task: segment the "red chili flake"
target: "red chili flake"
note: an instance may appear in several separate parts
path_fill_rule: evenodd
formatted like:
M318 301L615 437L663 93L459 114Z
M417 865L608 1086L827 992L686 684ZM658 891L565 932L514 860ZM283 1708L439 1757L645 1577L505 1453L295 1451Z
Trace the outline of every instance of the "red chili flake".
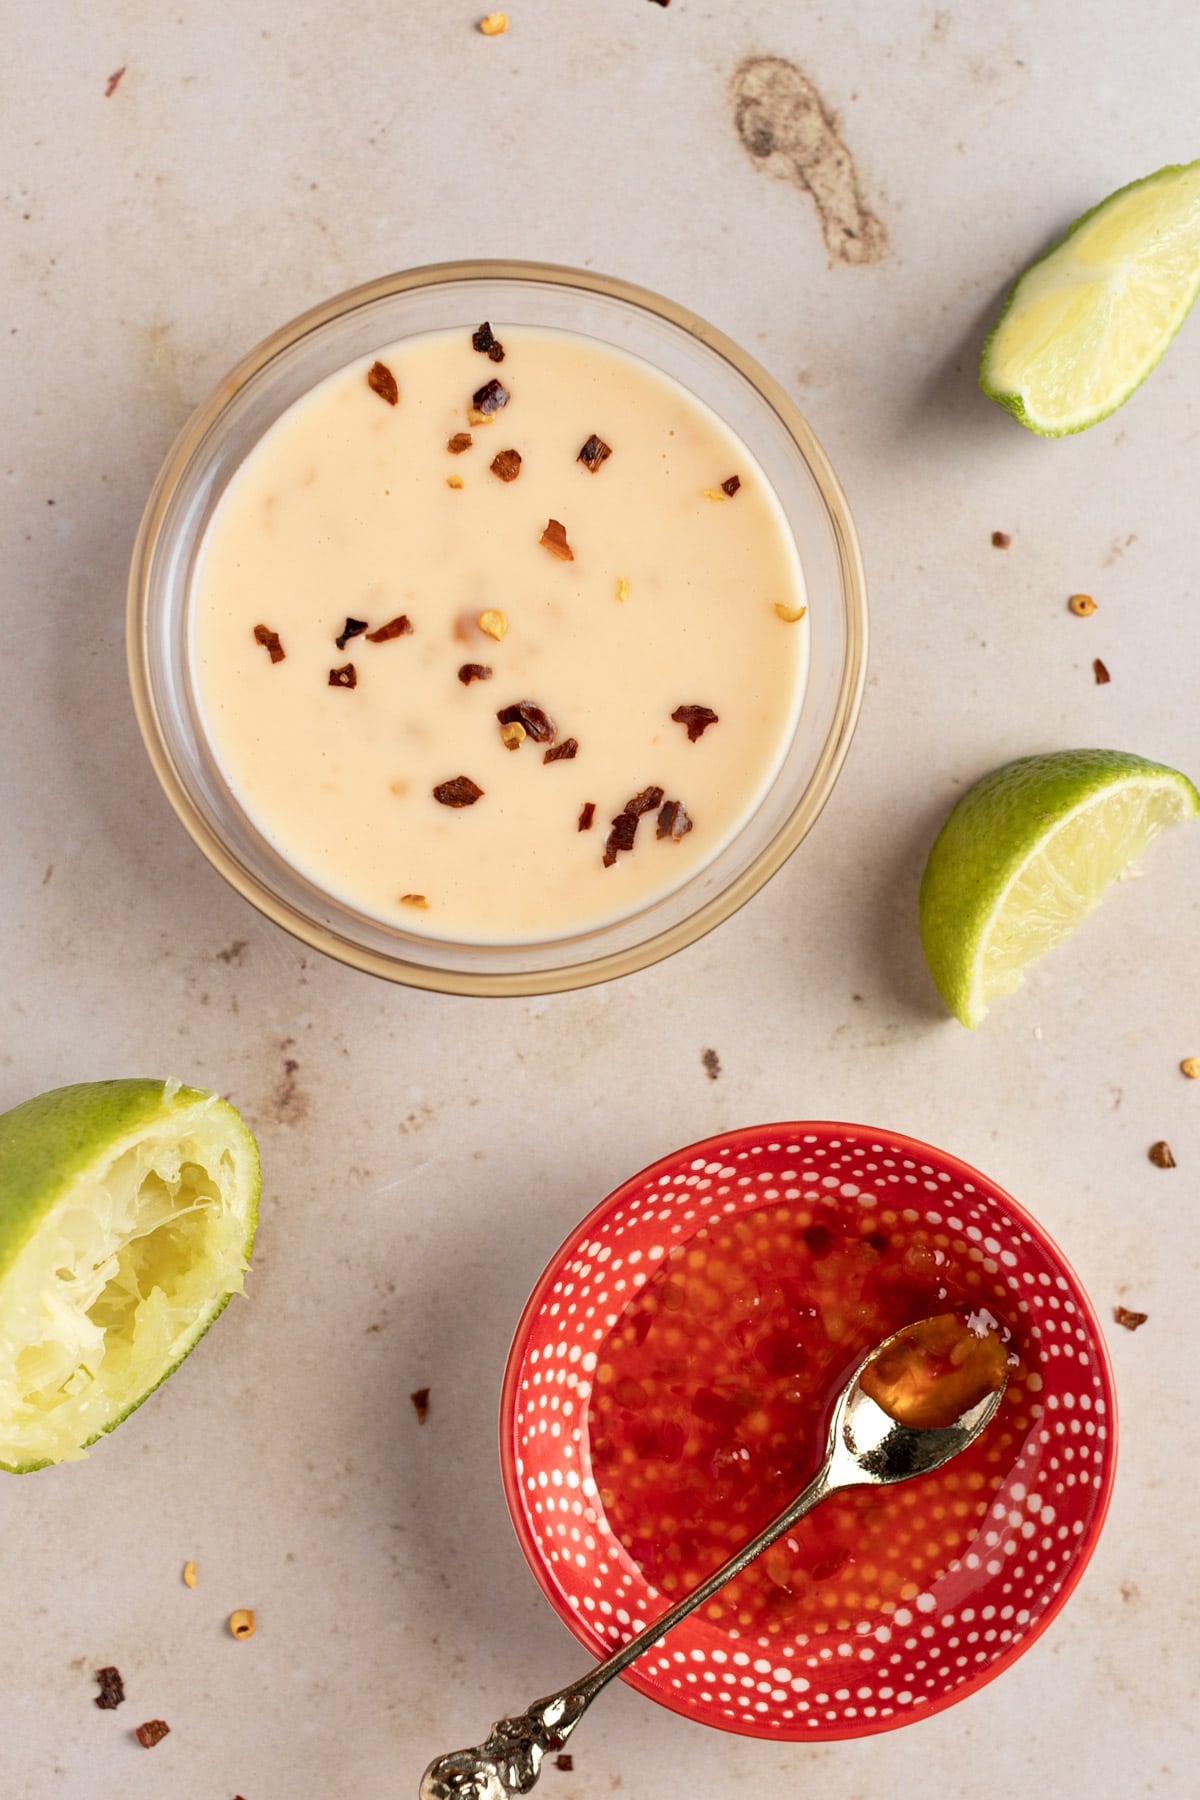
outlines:
M107 78L105 90L105 98L112 97L126 72L127 65L123 65Z
M452 435L447 442L447 449L451 454L458 455L471 448L473 443L472 433L466 432L460 432Z
M1002 531L994 531L991 536L991 542L993 546L999 549L1007 549L1011 544L1011 537L1009 533Z
M671 715L672 720L686 725L689 741L693 742L700 738L709 725L720 721L718 715L705 705L688 704L677 707Z
M531 701L523 700L498 710L496 716L501 725L519 723L523 726L527 736L536 742L551 743L557 734L557 726L544 710Z
M542 762L546 764L562 760L569 760L574 759L578 751L578 741L573 737L569 737L560 743L552 746L545 751Z
M113 1666L107 1666L96 1671L95 1678L100 1686L100 1692L95 1698L94 1705L103 1710L115 1710L125 1699L123 1680L117 1668Z
M277 663L285 659L286 654L277 633L264 625L260 624L255 626L253 635L256 642L268 650L272 664Z
M572 1772L574 1768L573 1757L568 1753L559 1753L554 1760L554 1766L558 1769L564 1772Z
M624 811L638 817L660 806L664 797L664 790L658 786L649 786L641 791L627 802Z
M357 676L354 663L350 662L339 668L331 668L329 673L328 686L350 689L356 688Z
M488 355L493 362L498 364L504 360L504 352L502 344L494 337L489 321L484 321L472 335L472 345L476 351Z
M677 842L693 828L693 823L680 802L675 800L667 800L662 806L658 816L656 836L660 839L669 838Z
M1177 1167L1176 1161L1169 1145L1164 1139L1153 1143L1148 1152L1149 1160L1156 1166L1166 1169Z
M461 775L437 785L432 790L433 796L439 803L450 807L459 808L473 805L485 792L471 778Z
M491 472L501 480L507 483L514 481L519 475L522 463L521 454L515 449L508 449L498 453L490 465Z
M491 679L493 674L491 667L477 663L465 663L458 669L458 678L464 685L468 685L474 680L484 680Z
M577 461L583 464L593 474L612 454L611 447L595 434L591 434L577 455Z
M164 1720L155 1719L146 1722L136 1728L135 1734L139 1742L143 1747L150 1748L158 1744L170 1731L169 1725Z
M565 527L558 521L551 517L540 539L540 543L559 559L565 561L574 561L574 554L568 542Z
M739 476L735 474L720 483L721 490L729 497L733 497L740 488L741 484Z
M593 824L596 807L594 802L589 801L585 803L579 816L577 830L582 831L590 830Z
M389 367L381 361L376 360L367 372L367 380L369 388L388 404L394 406L398 403L399 391L396 379Z
M611 867L616 861L619 853L633 848L639 820L637 814L629 811L622 811L611 823L611 829L605 845L602 861L604 867Z
M424 1424L428 1416L430 1403L430 1390L427 1386L411 1393L410 1398L416 1412L418 1424Z
M1114 1307L1114 1318L1116 1322L1131 1331L1135 1331L1148 1320L1148 1314L1128 1309L1121 1305Z
M406 614L400 614L376 630L367 633L366 641L370 643L379 643L391 640L399 636L413 634L413 625Z
M473 406L476 411L486 416L493 415L504 407L510 399L510 394L497 379L493 378L473 394Z
M1111 676L1105 664L1099 657L1093 660L1093 668L1096 685L1108 684L1111 680Z
M368 621L358 620L348 616L342 631L335 639L336 646L340 650L345 649L346 641L367 631Z

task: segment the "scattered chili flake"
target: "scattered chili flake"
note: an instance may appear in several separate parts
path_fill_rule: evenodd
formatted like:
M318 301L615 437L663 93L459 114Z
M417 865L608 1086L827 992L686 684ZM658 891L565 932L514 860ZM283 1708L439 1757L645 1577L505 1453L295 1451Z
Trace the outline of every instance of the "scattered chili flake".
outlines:
M488 355L493 362L498 364L504 360L504 352L502 344L495 338L489 322L485 320L472 334L472 346L477 352ZM494 19L505 19L503 14L494 14L489 16ZM478 395L475 401L478 405Z
M508 403L511 395L497 379L493 378L473 394L473 409L485 417L491 417Z
M468 409L468 421L470 425L477 427L494 423L494 414L480 411L473 406Z
M197 1584L197 1566L194 1561L188 1560L183 1567L182 1576L185 1585L190 1589L194 1589Z
M233 1636L240 1641L248 1639L254 1635L256 1628L256 1617L253 1609L242 1608L234 1610L229 1619L229 1628Z
M573 737L568 737L559 744L553 745L544 752L543 759L544 764L555 762L559 760L570 760L576 757L578 750L578 741Z
M658 816L656 836L660 839L669 838L677 842L693 828L693 823L680 802L676 800L666 800L661 808Z
M369 622L347 617L342 632L334 639L338 650L343 650L348 640L367 631Z
M593 433L588 438L578 453L577 460L593 473L612 455L611 447L597 435Z
M1111 680L1111 676L1105 664L1099 657L1092 661L1096 685L1108 684Z
M122 1678L118 1669L113 1666L107 1666L96 1671L95 1678L100 1686L100 1691L94 1702L97 1707L103 1710L115 1710L126 1699Z
M544 710L530 700L523 700L498 710L496 716L501 725L518 722L535 742L552 742L557 734L557 726Z
M1003 531L993 531L991 538L991 542L994 547L1001 549L1007 549L1011 544L1011 535Z
M394 375L388 366L377 359L367 372L367 380L369 388L388 404L394 406L398 403L399 395L398 385Z
M584 804L579 817L577 828L580 832L592 829L596 808L594 802L589 801Z
M260 624L254 627L254 638L257 643L268 650L272 664L277 663L285 659L285 652L278 634L264 625Z
M479 21L479 29L480 33L488 36L501 35L507 31L509 21L505 13L491 13ZM501 360L498 356L492 360Z
M447 449L451 454L459 455L473 446L473 438L470 432L459 432L452 435L447 442Z
M728 498L722 488L707 488L703 490L703 496L710 501L722 503Z
M471 778L461 775L436 785L432 790L433 796L439 803L450 807L459 808L473 805L485 792Z
M1200 1079L1200 1057L1187 1057L1181 1061L1180 1066L1181 1071L1188 1079Z
M145 1722L136 1728L135 1735L142 1746L146 1748L151 1748L157 1745L170 1731L168 1724L162 1720L156 1719Z
M558 1753L555 1759L554 1767L564 1772L572 1772L574 1768L573 1757L568 1753Z
M686 725L689 742L693 742L700 738L709 726L719 721L719 716L711 709L704 705L686 704L676 708L671 715L672 721Z
M430 904L428 899L425 895L417 893L405 893L400 896L400 903L412 907L423 910L428 910Z
M656 786L649 786L641 791L627 802L624 811L638 817L660 806L664 797L663 788Z
M603 854L603 866L610 867L616 862L619 853L633 848L639 820L636 813L625 810L612 820L610 832L606 842Z
M741 484L739 476L735 474L725 480L720 484L722 491L731 498L735 495L740 488Z
M409 1395L417 1416L418 1424L424 1424L428 1416L430 1408L430 1390L428 1386L414 1391Z
M352 661L338 668L331 668L329 673L328 686L351 689L356 688L357 678L355 666Z
M368 643L381 643L402 635L410 635L413 631L413 626L407 614L401 614L365 636Z
M807 612L807 606L790 607L782 602L774 602L774 610L779 618L788 623L795 623L804 618Z
M1079 593L1071 595L1068 601L1069 610L1077 617L1087 617L1093 615L1097 610L1097 604L1094 598L1088 594Z
M457 475L450 475L446 477L446 486L455 490L460 490L464 488L464 481L462 477Z
M551 518L541 536L540 543L559 559L565 561L574 561L574 554L568 543L565 527L558 521Z
M502 640L508 629L508 620L506 615L503 611L496 609L489 609L480 613L478 620L478 625L483 632L498 641Z
M1119 1305L1114 1308L1114 1321L1133 1332L1148 1320L1148 1313L1127 1309L1123 1305Z
M1157 1167L1168 1169L1176 1167L1176 1161L1168 1143L1164 1139L1153 1143L1148 1152L1149 1160Z
M105 98L111 98L119 85L126 71L127 65L123 65L107 78L105 89Z
M518 719L501 723L500 728L501 741L509 751L517 751L528 735L524 726Z
M508 483L514 481L519 475L522 462L521 454L514 448L499 452L490 465L491 472L504 482Z
M627 601L629 594L629 582L627 578L621 576L617 583L617 598L618 602L623 603Z
M493 670L489 666L478 663L464 663L458 670L458 680L467 686L474 680L486 680L492 678Z

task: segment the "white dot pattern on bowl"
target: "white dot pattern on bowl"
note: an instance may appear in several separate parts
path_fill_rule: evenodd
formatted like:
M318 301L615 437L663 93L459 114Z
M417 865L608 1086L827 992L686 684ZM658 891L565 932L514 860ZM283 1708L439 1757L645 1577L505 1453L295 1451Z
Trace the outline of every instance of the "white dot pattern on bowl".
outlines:
M857 1619L851 1631L787 1639L737 1636L693 1616L644 1655L626 1677L645 1692L692 1717L758 1736L820 1739L889 1728L972 1687L997 1664L1011 1659L1073 1580L1111 1470L1111 1396L1105 1363L1089 1327L1087 1301L1056 1259L1011 1213L1002 1194L940 1165L932 1149L918 1157L883 1134L845 1128L761 1139L748 1132L682 1153L665 1173L635 1178L581 1240L568 1241L548 1273L543 1302L514 1351L513 1486L508 1496L532 1559L585 1642L599 1655L612 1649L668 1606L613 1535L599 1503L587 1446L588 1407L598 1348L630 1299L674 1247L722 1216L783 1200L840 1195L866 1209L882 1204L951 1234L965 1255L1002 1279L1041 1357L1035 1422L969 1548L908 1603Z

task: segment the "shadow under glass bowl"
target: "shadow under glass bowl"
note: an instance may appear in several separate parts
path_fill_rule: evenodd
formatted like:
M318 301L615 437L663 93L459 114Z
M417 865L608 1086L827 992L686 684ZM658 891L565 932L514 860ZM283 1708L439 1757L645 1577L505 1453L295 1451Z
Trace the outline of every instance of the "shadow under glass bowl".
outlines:
M860 550L846 498L814 434L777 384L735 344L683 307L617 279L536 263L474 261L425 267L384 277L322 303L268 338L233 370L189 421L159 474L142 521L132 561L128 603L128 659L136 714L155 772L175 812L214 867L260 911L310 946L368 972L420 987L465 994L512 995L560 991L608 979L651 964L699 938L749 899L797 847L822 810L844 761L860 707L866 667L867 612ZM249 818L225 779L204 730L189 649L193 577L205 532L228 485L251 450L287 409L329 375L388 344L417 334L475 326L483 318L570 331L647 361L695 395L737 433L758 460L783 509L805 573L810 638L807 682L796 728L770 790L728 843L681 886L633 914L591 929L534 943L455 943L392 926L324 891L290 863Z

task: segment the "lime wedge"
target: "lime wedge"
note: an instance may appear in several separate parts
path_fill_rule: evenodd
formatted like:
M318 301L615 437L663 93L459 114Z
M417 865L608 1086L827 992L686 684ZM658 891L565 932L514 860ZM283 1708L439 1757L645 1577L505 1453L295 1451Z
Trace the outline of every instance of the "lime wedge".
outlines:
M1006 765L983 778L957 802L932 847L922 879L919 902L920 929L927 962L943 999L963 1024L973 1028L984 1018L990 1001L1019 987L1025 966L1071 932L1098 903L1106 889L1168 823L1200 814L1200 793L1180 772L1125 752L1082 750L1030 756Z
M44 1094L0 1116L0 1469L23 1472L82 1456L86 1447L123 1420L178 1366L241 1285L254 1238L260 1183L257 1144L234 1108L221 1098L168 1081L120 1080L70 1086Z
M1018 278L981 354L980 384L985 392L1036 434L1054 437L1080 431L1109 415L1131 395L1158 362L1200 292L1200 162L1165 168L1114 193L1075 222L1062 239Z

